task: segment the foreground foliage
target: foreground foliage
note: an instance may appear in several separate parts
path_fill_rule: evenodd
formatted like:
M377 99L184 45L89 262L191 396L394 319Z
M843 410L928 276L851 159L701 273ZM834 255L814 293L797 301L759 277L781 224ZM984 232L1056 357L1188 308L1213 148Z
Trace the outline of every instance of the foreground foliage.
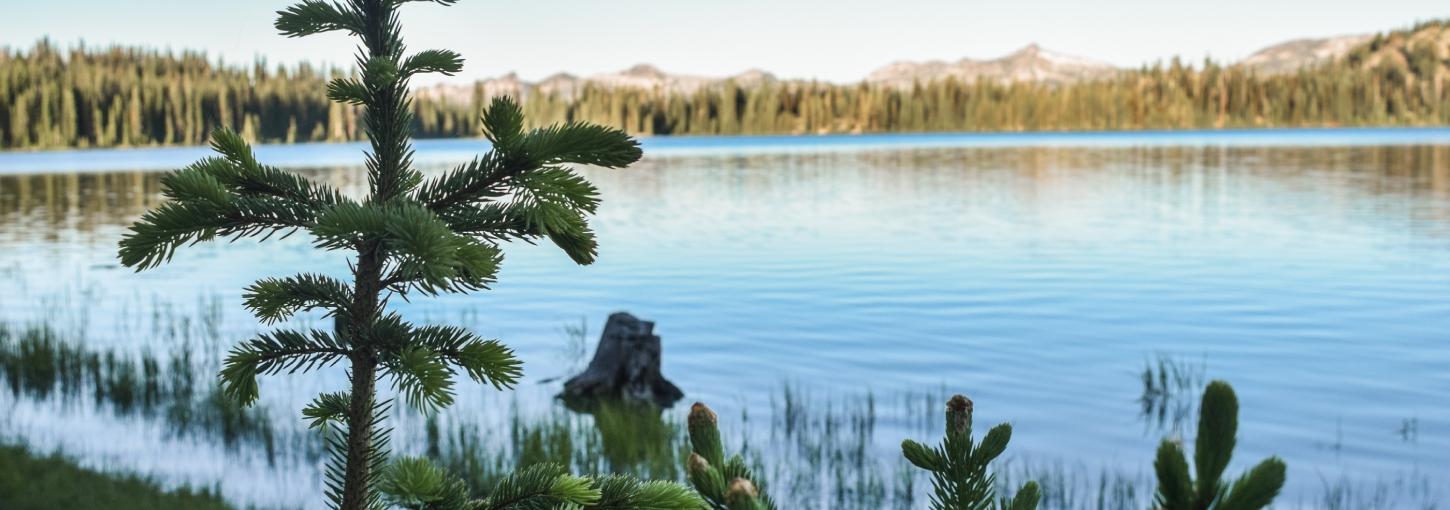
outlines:
M1222 479L1236 444L1238 401L1230 385L1220 380L1209 383L1203 395L1194 452L1195 480L1189 473L1188 463L1180 444L1166 439L1160 445L1154 465L1158 480L1156 503L1160 510L1260 510L1270 505L1285 483L1286 464L1276 457L1266 459L1230 484Z
M390 503L399 507L412 510L564 509L591 510L664 509L701 509L703 504L697 494L676 483L638 480L628 476L612 475L594 479L570 475L561 467L551 464L539 464L523 468L493 484L484 498L473 499L465 482L423 458L403 458L393 463L385 474L381 489Z
M397 9L412 0L352 0L336 3L306 0L278 13L276 29L292 38L342 30L359 38L358 77L333 79L326 90L331 100L361 107L371 149L366 160L370 192L361 201L289 172L260 164L245 140L223 129L211 137L217 155L163 177L164 193L170 201L144 215L120 242L121 263L141 271L167 263L179 247L220 238L238 239L308 232L319 249L353 252L351 282L316 273L264 279L245 289L245 306L264 323L284 322L299 312L322 310L336 322L332 330L279 329L242 343L231 351L219 375L225 394L248 405L259 399L258 376L302 372L343 364L348 369L351 390L320 395L302 411L313 427L327 433L331 456L326 469L327 497L333 506L347 510L383 507L382 488L399 504L415 508L528 508L609 503L605 498L653 497L670 490L675 499L659 499L660 508L689 508L699 500L681 486L581 479L556 468L532 467L505 478L479 503L450 499L459 493L431 482L436 473L423 464L403 460L389 468L389 430L382 422L394 402L378 398L376 384L385 377L403 402L425 413L451 406L456 373L500 389L512 387L521 376L521 363L505 345L457 327L413 325L387 308L389 298L477 291L494 283L502 258L501 242L550 240L580 265L593 262L597 245L586 219L599 206L598 190L564 165L586 164L619 169L642 157L637 142L619 130L574 122L525 131L523 112L508 98L496 98L481 119L493 150L430 181L412 167L409 79L420 73L454 74L462 69L463 57L444 49L405 54ZM446 7L457 0L435 0Z
M996 497L997 479L987 465L1004 452L1011 435L1011 426L1003 423L992 429L979 445L972 438L972 402L962 395L955 395L947 402L945 439L940 447L931 447L908 439L902 442L903 456L915 466L931 473L933 488L930 507L934 510L1036 510L1040 497L1040 490L1036 482L1026 482L1012 498ZM696 403L690 411L688 422L691 453L687 462L688 480L715 510L776 510L776 506L758 478L753 474L741 455L726 457L718 426L718 416L704 404Z
M776 505L765 491L761 480L754 476L741 455L737 454L726 458L718 424L718 416L703 403L696 403L691 408L687 423L691 452L686 462L687 477L696 490L717 510L776 510Z
M931 498L933 510L984 510L990 508L1005 510L1035 510L1041 493L1037 483L1030 481L1018 490L1015 497L996 499L996 476L988 471L988 465L1005 451L1011 435L1011 425L1000 424L990 430L980 443L975 443L972 436L973 402L961 395L956 395L949 400L946 407L945 437L940 447L932 447L910 440L902 441L903 455L914 465L931 473L933 489Z

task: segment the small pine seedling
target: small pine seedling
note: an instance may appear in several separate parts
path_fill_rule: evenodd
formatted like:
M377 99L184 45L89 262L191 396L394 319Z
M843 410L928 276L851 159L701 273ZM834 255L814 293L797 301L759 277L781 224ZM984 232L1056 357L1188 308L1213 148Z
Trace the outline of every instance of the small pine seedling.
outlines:
M931 506L933 510L986 510L993 507L1002 510L1034 510L1039 503L1040 491L1036 482L1029 481L1011 498L996 498L996 476L988 471L988 464L1004 452L1011 437L1011 425L1000 424L990 430L978 445L972 438L973 403L963 395L955 395L947 402L945 430L945 438L939 447L931 447L908 439L902 442L903 456L914 465L932 473Z
M1180 444L1166 439L1160 444L1154 465L1158 483L1155 501L1158 510L1259 510L1269 506L1279 493L1286 480L1286 464L1276 457L1267 458L1231 484L1224 483L1221 478L1230 461L1236 443L1238 402L1232 387L1224 381L1213 381L1207 387L1202 398L1194 456L1194 466L1197 476L1196 482L1190 475L1187 460Z

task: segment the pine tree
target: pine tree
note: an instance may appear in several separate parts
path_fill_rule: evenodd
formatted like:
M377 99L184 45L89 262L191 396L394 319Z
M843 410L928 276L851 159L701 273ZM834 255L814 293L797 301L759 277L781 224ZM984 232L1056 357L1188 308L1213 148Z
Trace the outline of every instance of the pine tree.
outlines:
M1194 464L1197 480L1190 476L1188 463L1180 444L1166 439L1160 445L1154 465L1158 480L1156 503L1158 510L1260 510L1270 505L1284 484L1286 467L1283 461L1275 457L1264 460L1231 484L1224 484L1222 476L1229 463L1236 443L1238 402L1231 385L1222 381L1213 381L1207 387L1202 398L1197 435L1194 451Z
M685 467L688 479L695 488L709 503L712 510L776 510L776 506L739 454L726 458L718 426L718 417L711 409L702 403L694 403L686 420L691 450Z
M572 122L526 131L519 106L507 98L496 98L481 117L492 151L428 181L412 167L410 78L421 73L455 74L464 60L451 50L429 50L405 56L397 9L412 0L306 0L277 14L276 29L290 38L342 30L360 38L357 77L332 79L326 92L331 100L363 107L363 125L372 150L366 159L370 193L358 200L327 186L258 162L243 138L225 129L214 132L210 145L219 154L162 177L166 203L144 215L119 244L120 262L139 271L166 263L180 246L222 238L236 239L306 231L320 249L353 252L351 283L318 273L263 279L245 289L244 305L264 323L281 323L299 312L321 310L335 322L333 331L277 329L234 347L219 374L224 393L249 405L258 399L257 376L310 371L343 363L348 370L351 390L320 395L302 411L313 426L329 434L330 460L326 469L327 496L334 507L349 510L383 507L382 488L388 488L391 502L414 508L604 508L628 498L651 498L656 508L700 508L699 497L681 486L606 478L596 483L547 466L524 470L504 480L482 501L463 501L456 485L421 462L402 461L388 468L388 429L382 423L392 401L378 398L377 383L386 377L404 403L428 413L451 405L456 371L500 389L511 387L521 376L521 364L508 347L458 327L412 325L387 307L389 297L477 291L493 283L502 260L501 241L549 239L580 265L593 262L597 245L586 219L599 206L598 190L565 165L582 164L621 169L642 157L638 143L620 130ZM458 0L431 0L446 7Z
M944 439L940 447L932 447L910 440L904 440L902 444L903 456L914 465L931 473L933 490L931 501L933 510L985 510L992 508L1003 510L1035 510L1040 496L1037 482L1027 482L1013 498L996 498L996 476L988 471L988 464L1004 452L1011 435L1011 425L999 424L988 432L978 444L972 437L973 403L963 395L954 395L947 403Z

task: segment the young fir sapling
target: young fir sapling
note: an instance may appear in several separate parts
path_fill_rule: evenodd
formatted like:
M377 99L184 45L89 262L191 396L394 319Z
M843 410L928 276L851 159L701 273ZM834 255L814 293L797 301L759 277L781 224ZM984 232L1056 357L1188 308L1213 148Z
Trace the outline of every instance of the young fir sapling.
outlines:
M404 402L426 413L450 406L454 398L454 376L460 371L475 381L502 389L517 383L522 365L507 346L459 327L412 324L388 308L389 298L482 290L494 282L503 257L500 242L549 240L580 265L594 261L597 243L586 219L599 205L598 189L565 165L580 164L622 169L642 157L638 143L622 131L584 123L566 123L527 131L520 107L507 97L494 99L481 118L491 151L430 180L412 165L410 78L423 73L453 74L462 70L463 57L449 50L404 51L398 11L405 3L428 1L448 7L458 0L305 0L278 13L275 27L285 36L298 37L340 31L359 38L358 75L332 80L325 91L331 100L361 107L370 150L365 161L368 177L367 196L352 198L327 185L259 162L247 142L229 130L216 130L211 140L217 154L162 177L163 193L170 201L146 213L120 242L119 257L123 265L144 271L168 262L179 247L220 238L238 239L307 232L318 249L351 253L349 281L318 273L262 279L245 290L244 305L266 324L282 322L300 312L322 310L335 321L333 330L279 329L235 346L225 361L219 378L225 394L251 405L258 397L257 376L310 371L341 364L348 370L350 390L320 395L302 411L314 426L329 433L330 457L325 476L327 497L335 508L358 510L386 505L381 489L388 488L389 502L413 508L610 508L637 495L660 508L699 508L704 502L682 485L613 478L594 480L572 476L557 467L537 466L513 474L478 501L463 497L458 485L420 461L402 461L389 467L389 430L383 422L392 401L378 397L377 382L387 380Z

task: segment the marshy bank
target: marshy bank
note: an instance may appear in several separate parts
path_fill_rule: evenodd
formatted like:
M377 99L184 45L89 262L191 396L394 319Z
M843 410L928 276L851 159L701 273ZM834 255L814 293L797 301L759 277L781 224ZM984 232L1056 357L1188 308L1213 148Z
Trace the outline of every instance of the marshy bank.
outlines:
M94 470L81 467L73 460L58 454L40 455L18 446L0 446L0 506L8 510L49 510L67 508L103 508L111 510L224 510L232 507L222 500L213 489L194 490L186 487L167 490L154 481L133 475Z
M136 352L87 348L85 340L43 324L0 324L0 397L19 413L0 422L5 443L28 445L30 451L74 451L75 461L63 457L36 457L20 445L3 450L25 473L39 471L74 475L77 484L114 484L109 490L135 504L219 504L219 496L236 507L303 508L312 506L322 480L310 473L323 454L323 438L273 401L247 409L224 397L214 385L220 352L203 347L203 339L216 326L204 315L172 324L147 335L157 341ZM720 417L728 444L738 448L784 508L901 509L923 508L929 481L892 451L889 445L907 430L907 437L928 438L941 427L940 403L946 399L947 389L852 396L819 394L798 385L784 384L767 399L767 405L738 407L736 412ZM516 398L427 419L397 411L399 452L427 456L479 489L522 466L546 462L570 466L578 474L629 473L652 479L682 480L688 442L679 411L621 404L594 405L587 414L568 411L561 405L530 409ZM998 482L1006 488L1023 481L1038 480L1043 489L1042 509L1143 509L1152 502L1153 481L1148 458L1141 459L1136 470L1086 459L1008 456L998 466ZM1194 422L1192 403L1208 369L1205 361L1162 356L1146 361L1140 374L1142 412L1136 418L1146 436L1182 434L1184 424ZM1434 509L1441 502L1439 489L1429 477L1412 473L1390 481L1323 478L1319 491L1290 494L1282 503L1291 508ZM85 439L50 430L65 421L87 420L110 437ZM182 475L164 466L186 457L182 464L236 467L208 477ZM566 348L575 352L588 327L566 327ZM104 444L133 442L125 436L140 430L141 444L119 451ZM31 489L0 486L0 501ZM81 467L97 463L108 466L104 475Z

